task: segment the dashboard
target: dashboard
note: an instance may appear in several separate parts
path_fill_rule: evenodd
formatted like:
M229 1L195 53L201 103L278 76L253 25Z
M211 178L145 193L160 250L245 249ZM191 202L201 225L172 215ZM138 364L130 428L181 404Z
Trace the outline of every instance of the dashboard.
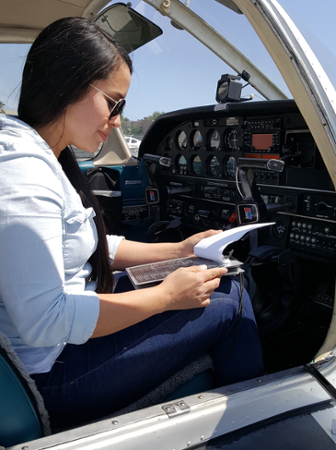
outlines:
M328 259L333 260L336 252L336 196L331 180L312 136L294 101L247 102L192 108L161 115L148 131L140 146L139 157L147 153L168 158L171 163L170 167L160 166L156 174L156 179L165 200L161 208L161 219L166 220L178 218L186 229L229 228L237 222L236 205L242 200L240 183L236 179L237 162L239 158L262 160L276 159L284 162L284 170L280 173L257 169L253 170L253 176L262 200L270 212L262 219L276 222L274 226L263 238L263 243L291 249L300 255L323 260Z

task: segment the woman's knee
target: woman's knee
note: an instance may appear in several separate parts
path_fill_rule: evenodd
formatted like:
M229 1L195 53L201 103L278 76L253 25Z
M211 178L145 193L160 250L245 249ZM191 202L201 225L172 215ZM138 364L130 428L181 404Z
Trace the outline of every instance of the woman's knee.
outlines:
M244 287L238 281L230 279L229 277L223 277L219 288L213 293L211 297L211 301L212 307L222 309L223 307L223 303L225 304L226 314L231 310L233 315L239 314L254 321L255 321L253 310L250 298L248 293ZM216 304L218 301L218 305Z

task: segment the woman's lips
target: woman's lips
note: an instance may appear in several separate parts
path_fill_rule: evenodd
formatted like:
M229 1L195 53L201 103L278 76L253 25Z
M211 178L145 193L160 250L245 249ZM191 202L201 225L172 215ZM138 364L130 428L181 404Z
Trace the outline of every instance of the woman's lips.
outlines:
M105 142L108 136L104 133L101 131L99 131L99 133L103 141L104 142Z

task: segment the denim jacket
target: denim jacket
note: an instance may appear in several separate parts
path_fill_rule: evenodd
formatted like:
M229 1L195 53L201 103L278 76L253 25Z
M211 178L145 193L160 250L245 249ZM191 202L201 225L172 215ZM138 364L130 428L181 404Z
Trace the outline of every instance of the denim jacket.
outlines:
M95 214L92 208L85 209L78 195L68 180L52 150L36 131L20 120L0 114L0 329L9 339L30 374L48 372L66 343L79 344L86 342L93 333L99 314L99 300L95 291L95 283L86 283L86 279L92 270L88 260L97 247L97 234L93 218ZM123 237L108 236L110 255L112 260Z

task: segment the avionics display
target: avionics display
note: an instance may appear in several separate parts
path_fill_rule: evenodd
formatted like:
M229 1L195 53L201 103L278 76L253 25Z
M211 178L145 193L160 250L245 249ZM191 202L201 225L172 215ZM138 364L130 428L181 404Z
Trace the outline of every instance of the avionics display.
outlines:
M258 150L264 151L267 150L273 146L273 134L253 134L252 137L252 145L253 149Z
M271 119L267 120L263 119L251 120L245 120L244 139L244 151L250 153L270 153L279 154L280 147L281 125L281 119Z

